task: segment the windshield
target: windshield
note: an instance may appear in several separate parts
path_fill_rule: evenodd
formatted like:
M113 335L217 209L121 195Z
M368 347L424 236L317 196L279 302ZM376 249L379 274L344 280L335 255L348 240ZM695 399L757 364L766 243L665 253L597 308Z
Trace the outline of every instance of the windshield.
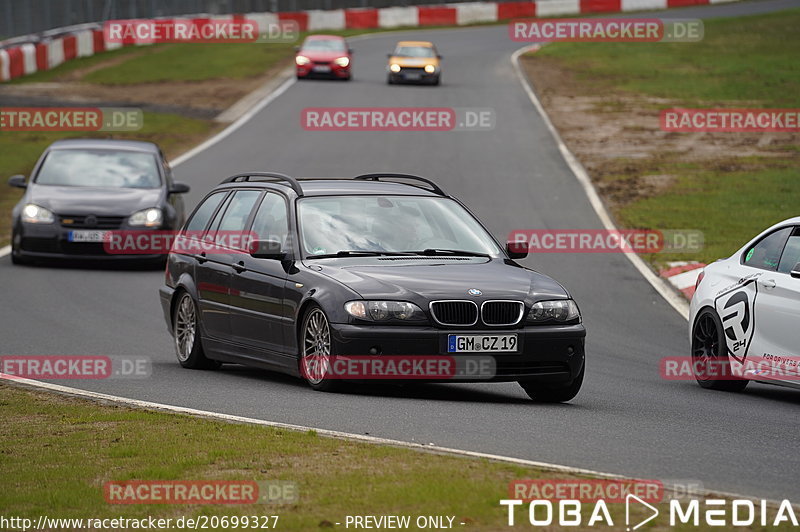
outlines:
M435 57L435 54L432 48L428 47L416 46L401 46L396 49L394 55L397 56L409 57L430 58Z
M345 46L343 41L339 40L316 39L305 41L302 47L302 51L320 51L341 52L345 51Z
M150 153L99 149L97 150L53 150L47 156L38 174L35 183L42 185L50 185L84 187L137 188L158 188L161 183L155 156Z
M456 202L447 198L408 196L343 196L331 197L305 198L298 202L298 214L305 256L328 255L344 251L369 252L419 252L432 249L455 250L471 253L498 256L500 251L491 237L468 212Z

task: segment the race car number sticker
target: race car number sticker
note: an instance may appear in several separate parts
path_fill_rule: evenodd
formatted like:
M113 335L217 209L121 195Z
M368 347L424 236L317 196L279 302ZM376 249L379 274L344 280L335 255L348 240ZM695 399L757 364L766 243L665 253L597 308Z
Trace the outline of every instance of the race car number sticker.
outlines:
M728 354L741 363L745 361L755 329L755 300L758 292L756 279L752 278L730 290L719 295L715 301L716 311L721 318Z

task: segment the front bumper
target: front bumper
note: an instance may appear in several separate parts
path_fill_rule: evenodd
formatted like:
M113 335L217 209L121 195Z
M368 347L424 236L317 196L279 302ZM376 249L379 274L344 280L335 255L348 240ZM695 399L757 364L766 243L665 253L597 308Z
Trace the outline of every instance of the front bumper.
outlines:
M426 83L433 82L438 79L441 71L437 70L433 73L427 73L421 68L401 68L400 72L396 73L389 71L389 76L391 76L392 81L396 83L402 82L421 83Z
M516 329L439 329L429 326L374 326L330 323L335 352L347 356L441 356L464 357L489 356L494 359L495 374L489 377L483 376L477 378L461 377L457 379L423 379L427 382L469 382L532 381L550 383L569 383L577 376L584 364L585 329L582 324L562 326L539 326ZM518 341L517 353L447 353L449 334L479 335L516 334Z
M342 67L332 62L330 63L313 63L305 65L296 65L296 73L297 77L306 78L316 77L323 78L346 78L350 77L350 66Z
M69 242L69 234L71 230L64 227L57 223L51 224L20 224L19 230L14 236L14 251L20 258L35 259L67 259L90 260L119 261L149 261L165 259L166 255L160 253L154 254L137 253L133 254L110 253L106 251L103 242ZM113 231L133 231L130 229L97 229Z

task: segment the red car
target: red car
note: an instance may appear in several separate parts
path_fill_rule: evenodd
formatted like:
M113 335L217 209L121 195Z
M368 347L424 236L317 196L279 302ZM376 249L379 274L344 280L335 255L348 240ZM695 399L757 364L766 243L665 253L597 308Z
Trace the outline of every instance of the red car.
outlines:
M347 80L351 79L351 60L352 50L348 48L346 41L342 37L331 35L311 35L306 38L303 43L296 51L296 74L298 79L313 77L323 77Z

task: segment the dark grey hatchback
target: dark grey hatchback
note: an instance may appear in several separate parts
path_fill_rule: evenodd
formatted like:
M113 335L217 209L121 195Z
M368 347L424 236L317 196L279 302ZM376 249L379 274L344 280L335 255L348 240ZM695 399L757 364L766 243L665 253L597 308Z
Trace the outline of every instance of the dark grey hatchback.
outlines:
M159 290L162 307L182 367L215 368L224 362L251 365L303 377L314 389L328 391L340 387L342 382L379 378L395 381L407 378L426 381L517 381L535 401L569 401L579 392L584 376L584 329L578 307L558 281L514 262L527 254L508 244L504 249L459 201L449 196L428 179L402 174L369 174L350 179L313 178L300 180L281 174L254 172L227 178L200 202L184 228L185 238L197 244L172 249L168 260L165 285ZM454 362L459 374L407 370L424 358ZM469 360L490 372L463 371ZM401 371L362 371L367 364ZM226 239L228 232L238 232L250 238Z
M142 254L107 253L104 243L112 232L172 231L181 227L185 220L184 205L180 194L190 191L188 186L173 181L170 167L158 146L149 142L103 139L72 139L56 141L45 150L35 166L28 182L23 175L11 176L9 185L25 189L25 193L12 212L12 261L16 264L30 262L37 259L68 258L116 260L127 259L164 261L164 253Z

